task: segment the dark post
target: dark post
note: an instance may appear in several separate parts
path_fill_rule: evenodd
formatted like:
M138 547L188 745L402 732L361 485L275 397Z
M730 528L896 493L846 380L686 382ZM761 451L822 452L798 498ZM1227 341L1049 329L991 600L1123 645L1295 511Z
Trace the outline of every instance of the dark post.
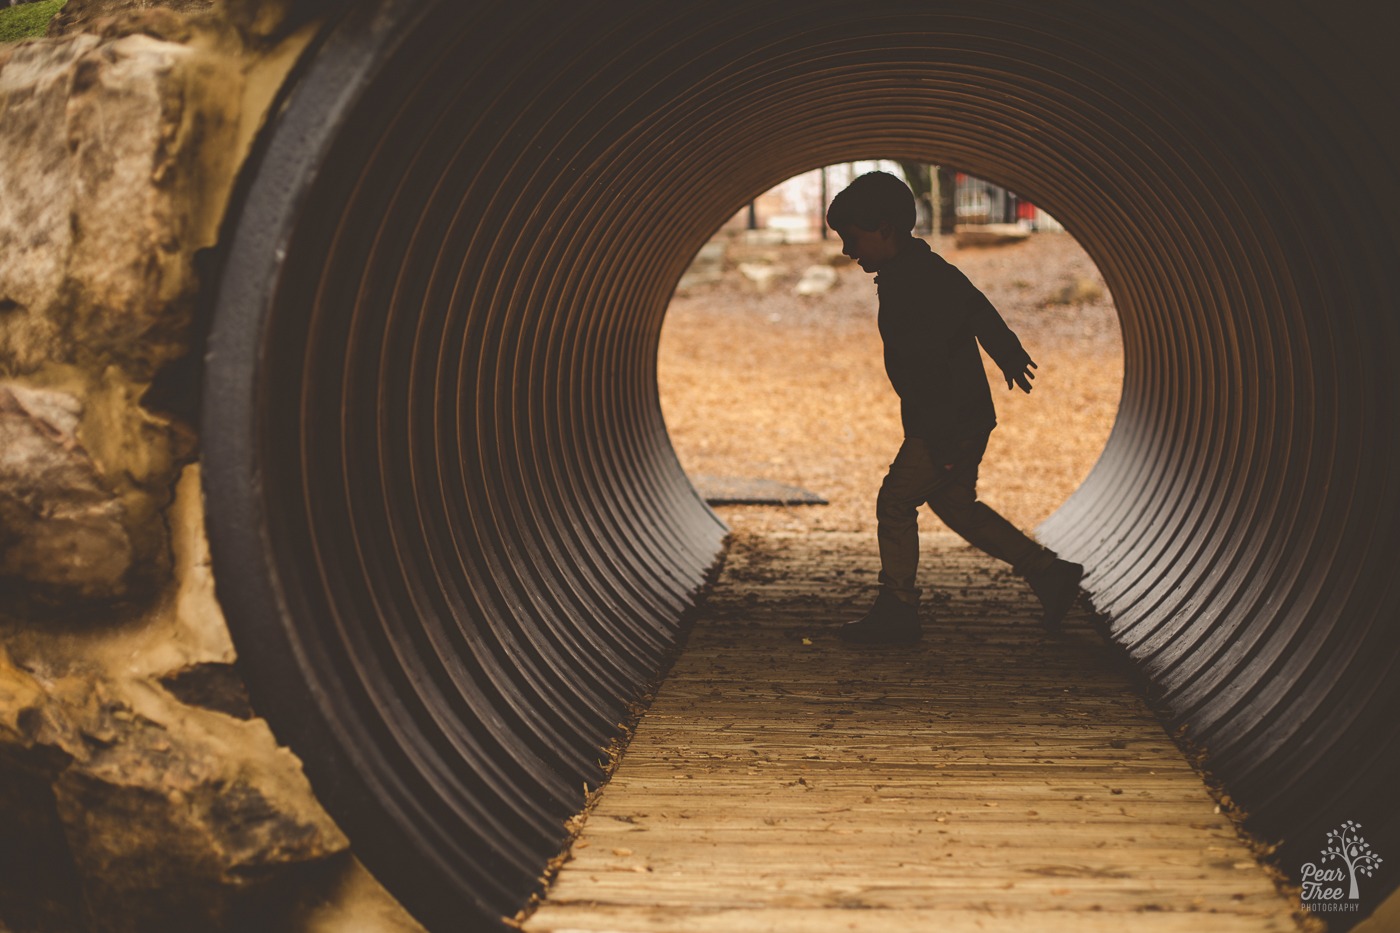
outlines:
M942 196L941 192L943 187L940 167L936 165L929 165L928 170L930 189L927 197L931 212L929 223L930 232L936 237L941 235L943 211Z
M938 176L938 189L940 224L939 231L940 235L951 235L955 234L956 218L956 173L954 169L940 165L937 170Z

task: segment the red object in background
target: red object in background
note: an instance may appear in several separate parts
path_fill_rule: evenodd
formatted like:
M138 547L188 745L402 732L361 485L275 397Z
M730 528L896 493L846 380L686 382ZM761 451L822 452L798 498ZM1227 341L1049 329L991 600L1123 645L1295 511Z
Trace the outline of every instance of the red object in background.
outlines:
M1033 204L1025 201L1020 201L1017 205L1016 212L1018 220L1026 220L1033 221L1036 219L1037 209Z

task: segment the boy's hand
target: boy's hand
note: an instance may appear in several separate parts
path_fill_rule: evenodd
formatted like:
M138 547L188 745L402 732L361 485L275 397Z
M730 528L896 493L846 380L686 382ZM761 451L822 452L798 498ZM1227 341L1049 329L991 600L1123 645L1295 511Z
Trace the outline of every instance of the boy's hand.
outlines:
M1031 370L1036 369L1037 365L1027 357L1024 365L1020 371L1014 370L1002 370L1008 389L1013 388L1013 383L1020 386L1025 393L1029 393L1032 388L1031 382L1036 377Z

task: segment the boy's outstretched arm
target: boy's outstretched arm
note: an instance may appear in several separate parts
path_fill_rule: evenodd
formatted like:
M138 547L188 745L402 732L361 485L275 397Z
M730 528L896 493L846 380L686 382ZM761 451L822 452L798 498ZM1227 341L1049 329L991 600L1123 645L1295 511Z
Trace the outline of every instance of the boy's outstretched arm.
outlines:
M1026 394L1031 391L1037 365L1025 350L1017 337L987 298L978 290L974 289L972 319L974 332L979 342L1002 371L1008 390L1018 385Z
M919 335L919 346L946 348L953 333L968 325L978 341L1002 371L1008 389L1018 386L1027 394L1031 391L1037 365L1023 348L1019 340L987 297L957 268L948 264L945 268L941 286L947 299L940 314L924 316L919 324L928 331Z

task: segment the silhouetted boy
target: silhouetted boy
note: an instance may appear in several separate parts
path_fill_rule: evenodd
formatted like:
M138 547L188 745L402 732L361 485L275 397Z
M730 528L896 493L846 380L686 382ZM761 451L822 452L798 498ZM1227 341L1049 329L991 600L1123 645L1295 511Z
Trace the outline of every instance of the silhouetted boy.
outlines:
M1006 562L1025 578L1044 606L1043 625L1055 632L1076 598L1083 569L1034 542L975 496L978 470L996 416L978 348L979 342L1001 369L1008 385L1030 392L1035 364L987 298L958 270L911 233L916 217L913 195L903 181L883 171L861 175L832 200L826 221L843 239L843 252L875 277L879 301L878 322L888 377L900 398L904 440L882 484L877 501L881 589L872 609L861 619L843 625L838 635L851 643L912 643L920 638L916 576L918 557L917 507L925 501L952 530L983 551Z

